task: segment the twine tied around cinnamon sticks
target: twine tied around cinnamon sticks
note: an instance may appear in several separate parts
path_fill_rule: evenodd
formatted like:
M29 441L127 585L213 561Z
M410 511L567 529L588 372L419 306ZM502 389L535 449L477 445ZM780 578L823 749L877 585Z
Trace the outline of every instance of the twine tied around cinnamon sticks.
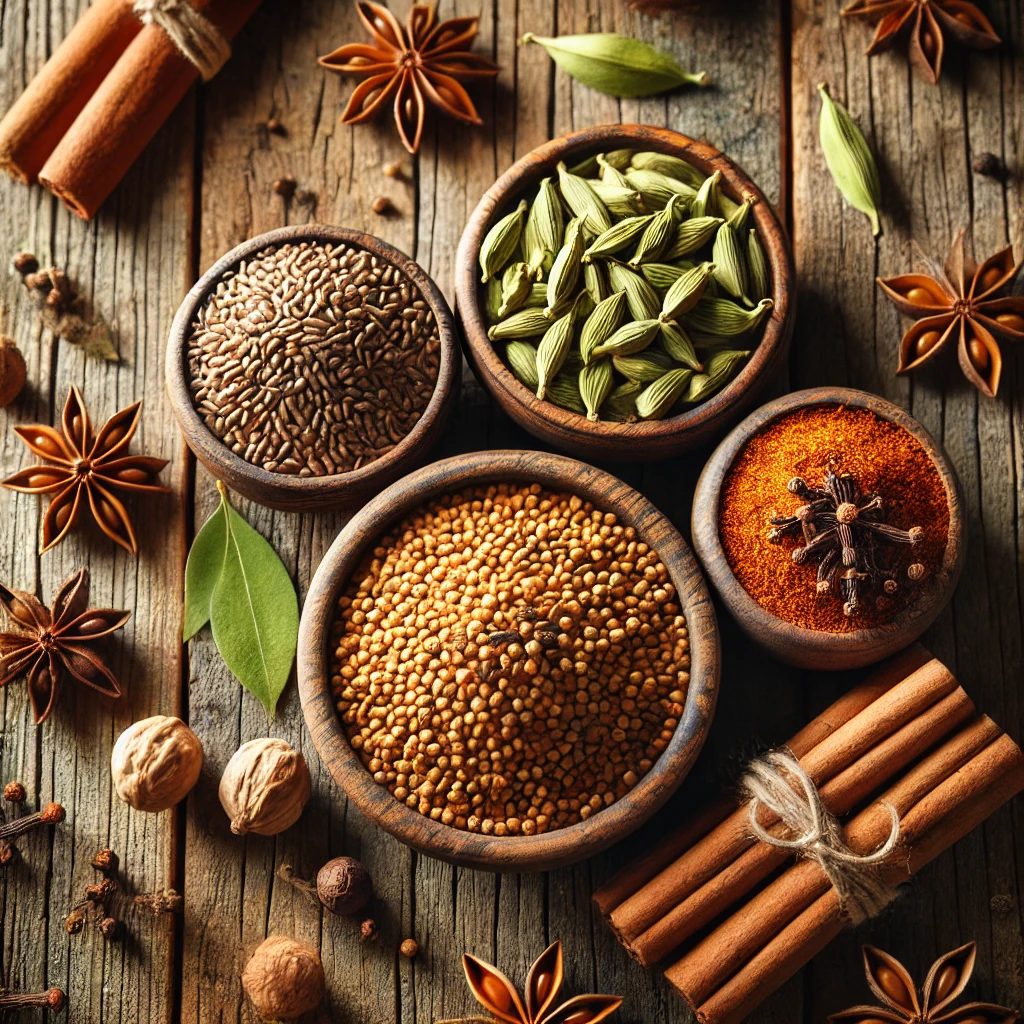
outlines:
M215 76L231 56L231 46L215 25L185 0L133 0L132 9L144 25L155 24L162 28L183 56L198 68L204 81L208 81Z
M753 760L741 782L741 789L749 798L749 824L756 838L769 845L789 850L819 865L835 890L845 912L853 925L877 915L896 897L896 890L885 882L878 868L895 851L900 839L900 817L892 804L884 804L891 817L891 829L887 839L872 853L860 856L846 846L838 820L823 805L816 787L791 752L782 748ZM775 814L794 838L782 838L766 830L758 821L758 810L763 806Z

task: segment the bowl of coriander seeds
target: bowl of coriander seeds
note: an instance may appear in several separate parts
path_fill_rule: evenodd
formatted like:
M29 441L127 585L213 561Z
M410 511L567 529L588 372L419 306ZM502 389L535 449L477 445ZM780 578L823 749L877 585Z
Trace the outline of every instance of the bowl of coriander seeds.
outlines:
M379 238L332 225L306 225L281 228L248 240L219 259L188 292L172 323L164 371L172 406L190 449L213 475L244 496L270 507L299 511L351 506L364 501L423 459L442 430L460 381L461 359L452 314L440 290L418 264Z
M714 611L695 557L673 525L643 496L609 474L563 456L523 451L486 451L446 459L401 478L362 508L337 536L314 576L301 614L297 676L304 716L320 759L366 817L420 852L466 866L491 870L545 870L585 859L629 834L654 814L690 771L709 729L718 693L721 648Z
M752 404L786 359L795 313L794 268L784 229L763 194L736 164L713 147L670 130L642 125L605 125L586 129L537 147L507 170L480 200L461 238L456 267L456 298L467 357L481 383L516 422L544 441L583 458L618 460L666 458L718 436Z

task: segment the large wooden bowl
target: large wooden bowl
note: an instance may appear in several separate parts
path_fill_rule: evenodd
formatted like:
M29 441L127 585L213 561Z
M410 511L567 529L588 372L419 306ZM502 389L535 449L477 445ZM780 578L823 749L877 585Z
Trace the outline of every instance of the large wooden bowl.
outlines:
M421 853L466 866L497 871L547 870L587 858L627 835L655 813L686 776L704 742L716 704L720 665L720 643L714 611L697 561L676 528L640 494L611 475L565 457L525 451L488 451L445 459L402 478L365 506L338 535L314 576L303 608L298 645L298 684L306 723L323 763L356 806L375 823ZM330 687L331 628L339 595L366 549L387 527L430 499L474 485L496 482L538 483L551 490L572 492L615 514L657 550L674 583L688 626L691 649L691 676L683 713L670 743L651 769L627 795L578 824L536 836L493 837L465 831L434 821L409 808L376 783L350 745L337 714Z
M377 237L340 227L310 224L279 228L249 239L220 258L189 291L178 310L171 327L166 354L165 375L170 402L189 448L210 472L240 494L265 506L294 511L311 511L356 506L377 493L403 473L422 461L439 437L459 389L461 377L461 357L452 313L440 289L415 261ZM368 465L349 472L319 477L304 477L267 471L242 459L209 430L192 403L188 383L187 348L193 320L225 272L232 270L238 263L269 246L302 241L345 244L368 251L392 264L415 284L435 316L441 345L438 378L431 398L418 423L390 452Z
M956 476L936 443L922 426L900 408L873 394L846 388L821 387L792 393L762 406L742 422L719 444L699 478L693 502L692 531L694 548L718 595L748 636L780 660L803 669L840 670L870 665L908 646L926 630L950 601L963 567L965 546L961 491ZM946 494L949 517L948 541L940 565L925 578L915 599L884 625L839 634L798 627L768 612L750 596L734 575L721 543L718 525L719 504L724 479L748 440L776 420L795 411L818 405L840 405L865 409L906 429L919 441L940 477Z
M761 192L736 163L711 146L666 129L642 125L607 125L588 128L538 147L510 167L481 198L463 233L457 254L455 284L457 312L462 325L466 355L478 379L513 420L547 443L585 459L624 461L636 460L639 451L646 462L672 456L718 436L752 405L785 360L793 327L796 294L792 257L782 224ZM625 147L681 156L707 174L722 171L721 189L733 200L755 197L750 223L757 228L770 266L774 307L753 354L733 381L709 400L684 413L660 420L631 423L595 422L537 397L511 373L488 336L478 259L481 243L491 225L534 189L542 178L553 174L560 159L571 165L594 153Z

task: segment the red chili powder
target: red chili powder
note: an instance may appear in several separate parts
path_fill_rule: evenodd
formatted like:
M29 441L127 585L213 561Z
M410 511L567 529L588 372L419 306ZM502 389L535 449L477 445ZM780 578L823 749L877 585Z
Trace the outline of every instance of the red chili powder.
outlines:
M883 625L916 598L920 588L903 577L898 593L877 603L875 593L866 593L855 616L844 615L842 599L835 594L816 594L817 559L798 566L791 561L791 551L802 542L798 534L774 545L767 540L770 517L791 515L803 502L785 487L790 477L803 477L811 487L820 487L829 464L839 473L852 473L864 494L878 493L884 500L883 521L904 531L919 525L924 531L924 539L913 547L913 561L922 563L929 575L940 567L947 541L949 519L945 488L934 464L917 439L904 428L863 409L825 404L800 410L777 419L745 444L724 481L719 510L719 533L728 562L740 584L765 610L792 624L820 631L843 632ZM909 547L882 545L883 555L908 563Z

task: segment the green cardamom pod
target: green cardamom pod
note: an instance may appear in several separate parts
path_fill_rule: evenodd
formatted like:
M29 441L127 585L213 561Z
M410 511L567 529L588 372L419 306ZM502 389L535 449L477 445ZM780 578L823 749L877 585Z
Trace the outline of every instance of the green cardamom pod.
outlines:
M583 261L588 264L595 256L605 256L614 254L627 246L642 234L655 215L647 215L626 217L598 236L583 253Z
M770 274L766 256L755 229L750 229L747 241L747 261L749 272L749 297L756 302L769 297L771 293Z
M627 322L620 327L605 341L596 347L591 354L591 361L610 355L628 355L644 350L659 333L660 321L653 319Z
M636 400L637 413L642 420L661 419L669 412L679 397L686 389L694 374L692 369L673 369L662 375L659 379L648 385Z
M579 371L578 384L581 397L586 408L587 418L592 421L598 421L598 411L612 389L613 385L613 370L610 359L600 359L586 365Z
M676 264L672 264L653 262L640 265L640 272L652 287L660 291L665 291L681 276L686 268Z
M523 306L530 307L543 307L547 305L547 284L543 282L533 282L530 292L525 301Z
M593 262L585 262L583 268L584 286L594 308L608 296L609 292L604 272L598 264Z
M716 216L720 211L720 192L719 185L721 177L721 171L715 171L701 186L692 202L690 209L692 217Z
M721 225L715 237L712 252L715 279L727 293L749 305L753 305L747 297L748 289L748 275L746 263L739 241L737 233L727 221Z
M706 72L686 73L671 56L639 40L613 33L591 33L548 38L526 33L519 44L539 43L565 72L588 87L619 98L633 98L654 95L685 84L708 85L710 80Z
M767 298L760 301L754 309L748 310L727 299L705 297L684 317L684 326L699 332L726 337L737 336L752 330L767 314L773 308L772 300Z
M506 345L506 358L515 377L533 392L537 389L538 382L537 361L537 351L533 345L525 341L513 340Z
M688 206L698 194L695 190L683 182L658 172L631 168L624 172L628 181L641 195L646 206L656 210L664 207L672 195L678 195Z
M570 173L563 162L558 162L557 167L559 179L559 188L563 198L575 217L583 221L592 234L599 235L612 227L608 211L592 188L588 179Z
M687 271L683 271L668 289L662 303L660 318L663 321L673 320L691 310L703 296L709 279L716 269L715 264L703 263Z
M566 228L565 241L554 261L547 282L547 292L548 302L544 313L550 318L557 317L571 299L575 292L582 266L582 259L584 248L583 227L581 219L572 218Z
M543 335L551 325L550 319L544 315L544 310L536 308L526 308L516 312L501 322L492 326L488 332L488 337L492 340L500 340L519 339Z
M502 284L500 279L496 277L492 277L487 283L485 287L485 310L487 317L489 323L494 324L500 319L499 312L502 302Z
M679 196L673 195L663 209L655 215L644 231L628 264L635 268L644 262L656 260L674 239Z
M498 311L499 318L503 318L524 304L531 291L532 281L529 265L524 262L517 262L509 265L502 274L501 287L502 303Z
M879 215L881 203L881 186L876 163L863 135L844 107L832 100L824 83L817 86L822 102L819 124L819 137L826 164L839 190L848 203L869 218L874 236L881 234Z
M627 297L625 291L619 291L599 302L582 327L580 339L580 354L585 364L590 362L595 348L611 337L623 321L627 308Z
M663 255L663 259L668 263L698 250L710 241L724 221L718 217L695 217L691 215L689 219L685 220L677 227L674 241Z
M519 204L516 210L497 221L487 233L480 248L479 261L482 271L482 282L486 283L493 276L502 270L511 258L519 243L526 217L528 205L524 199Z
M577 304L574 303L567 313L552 323L543 336L538 346L537 357L538 384L535 393L539 399L544 399L547 386L558 373L565 362L571 347L577 314Z
M546 176L540 183L537 194L529 211L524 231L523 247L525 257L535 277L541 273L546 260L551 261L561 247L564 231L564 219L563 208L551 178Z
M621 171L628 167L633 153L632 149L619 149L600 154L596 154L586 158L569 169L571 173L584 177L591 177L597 174L599 170L599 165L597 161L598 156L603 157L604 162Z
M620 217L636 216L642 214L644 210L640 193L631 187L627 188L612 184L606 184L598 179L588 179L594 192L604 205L610 214Z
M668 369L672 369L672 361L669 356L649 347L642 354L634 355L619 355L611 357L614 369L628 380L640 384L648 384L662 377Z
M660 313L661 303L653 289L643 277L624 265L610 262L608 269L611 288L616 292L625 292L631 315L637 320L656 319Z
M701 171L681 158L673 155L656 152L634 152L631 157L630 166L638 170L649 170L678 180L690 186L694 190L699 189L706 177Z
M547 398L555 404L568 410L582 415L586 413L586 409L579 391L576 374L563 371L555 377L547 387Z
M602 405L602 413L605 420L615 422L635 422L638 418L636 412L636 399L643 389L643 385L633 382L627 382L614 388Z
M739 234L745 226L754 203L748 197L738 204L734 203L723 193L719 191L719 205L723 214L726 218L727 223Z
M659 335L659 341L662 348L673 360L695 370L702 370L703 366L696 353L694 345L687 332L675 321L670 320L661 323Z
M616 185L622 188L630 188L629 183L621 169L617 168L612 164L608 162L604 155L598 154L597 158L597 163L599 170L600 180L607 185Z
M690 381L686 392L682 397L681 401L686 404L693 404L709 398L733 378L740 364L750 355L750 351L721 350L714 353L708 362L704 373L694 374Z

